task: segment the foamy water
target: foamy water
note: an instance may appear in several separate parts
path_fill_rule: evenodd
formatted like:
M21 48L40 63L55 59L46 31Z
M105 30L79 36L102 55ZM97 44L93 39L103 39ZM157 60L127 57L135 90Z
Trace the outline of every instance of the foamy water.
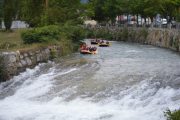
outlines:
M92 56L82 56L78 54L68 58L64 58L63 62L41 64L32 70L30 69L9 81L0 85L0 120L133 120L165 120L164 114L163 112L168 108L172 110L178 109L180 106L180 97L179 80L180 72L178 68L180 68L179 55L168 51L150 46L145 46L131 45L123 43L119 44L115 42L111 48L99 48L100 52L98 55ZM129 52L129 46L133 50Z

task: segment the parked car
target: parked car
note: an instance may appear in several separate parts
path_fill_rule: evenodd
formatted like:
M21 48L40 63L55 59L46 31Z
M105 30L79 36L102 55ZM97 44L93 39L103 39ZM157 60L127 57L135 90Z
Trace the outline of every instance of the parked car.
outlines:
M171 26L172 28L176 28L176 21L174 20L171 21Z
M163 27L167 27L167 19L163 18L161 20L161 26Z
M167 19L163 18L161 20L161 24L163 25L167 25Z

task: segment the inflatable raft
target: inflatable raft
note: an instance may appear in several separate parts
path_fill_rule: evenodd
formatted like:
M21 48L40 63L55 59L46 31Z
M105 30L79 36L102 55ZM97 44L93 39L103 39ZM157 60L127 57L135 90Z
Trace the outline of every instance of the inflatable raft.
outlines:
M85 50L81 49L80 52L82 54L97 54L98 52L96 49L95 51Z
M104 43L99 43L99 47L109 47L110 45L110 43L108 42Z

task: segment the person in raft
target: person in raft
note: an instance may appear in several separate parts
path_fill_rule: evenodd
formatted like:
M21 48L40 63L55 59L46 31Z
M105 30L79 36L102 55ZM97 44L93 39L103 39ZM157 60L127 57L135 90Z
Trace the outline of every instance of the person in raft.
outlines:
M80 47L82 50L86 50L87 48L87 47L86 43L82 43Z

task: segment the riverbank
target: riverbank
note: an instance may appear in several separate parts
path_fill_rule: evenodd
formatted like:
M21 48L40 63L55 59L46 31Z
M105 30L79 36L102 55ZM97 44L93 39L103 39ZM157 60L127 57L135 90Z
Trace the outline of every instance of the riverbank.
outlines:
M18 44L17 46L13 47L13 45L9 45L10 49L5 50L4 48L5 52L2 52L1 59L0 71L1 81L7 80L18 74L23 71L27 68L31 68L38 64L39 63L47 61L57 56L65 55L73 52L77 50L78 43L78 39L88 37L94 37L112 40L121 41L125 41L138 43L152 45L160 47L162 47L174 50L178 52L180 51L180 31L175 29L158 29L132 28L95 28L87 30L83 29L72 28L68 29L66 28L62 30L69 34L65 36L71 36L69 37L65 37L63 36L60 41L53 41L46 43L42 43L24 44L19 34L16 38L15 36L15 41L19 40L19 44L18 42L14 42ZM69 33L66 31L70 30L69 31L73 29L74 29L74 31ZM16 33L4 33L7 34L14 34L19 32L14 32ZM9 35L11 38L12 37L14 35ZM7 49L7 45L3 45L1 46L6 46ZM8 38L8 35L6 35L6 38ZM72 42L74 38L75 42ZM13 42L9 42L12 44ZM72 39L70 40L67 39Z
M25 44L21 36L22 33L30 29L14 29L10 31L5 31L1 30L0 33L0 52L6 52L10 51L9 52L21 50L19 51L26 51L34 49L38 49L38 48L50 46L56 43L50 42L52 43L39 43L29 44Z
M25 31L27 29L18 29L16 30L11 31L7 32L6 32L2 30L0 32L0 51L6 51L10 49L13 50L11 49L20 48L23 44L23 40L21 38L21 32Z
M73 51L74 46L69 41L68 41L61 42L61 45L51 45L38 47L35 49L23 49L15 51L7 52L1 52L0 59L1 59L0 63L1 63L0 67L0 71L1 77L0 75L1 82L7 80L11 79L13 76L17 75L21 72L25 71L26 68L32 68L36 66L38 64L44 62L48 62L46 61L51 60L58 57L72 53Z
M31 29L26 29L16 30L8 32L0 32L1 37L0 38L0 69L0 82L11 79L13 76L17 75L21 72L25 71L26 68L32 68L38 64L65 55L70 54L73 52L77 51L80 37L79 38L80 34L78 34L77 30L79 30L79 27L74 27L76 28L72 29L71 30L72 26L67 26L70 28L61 28L58 26L46 26L46 27Z

